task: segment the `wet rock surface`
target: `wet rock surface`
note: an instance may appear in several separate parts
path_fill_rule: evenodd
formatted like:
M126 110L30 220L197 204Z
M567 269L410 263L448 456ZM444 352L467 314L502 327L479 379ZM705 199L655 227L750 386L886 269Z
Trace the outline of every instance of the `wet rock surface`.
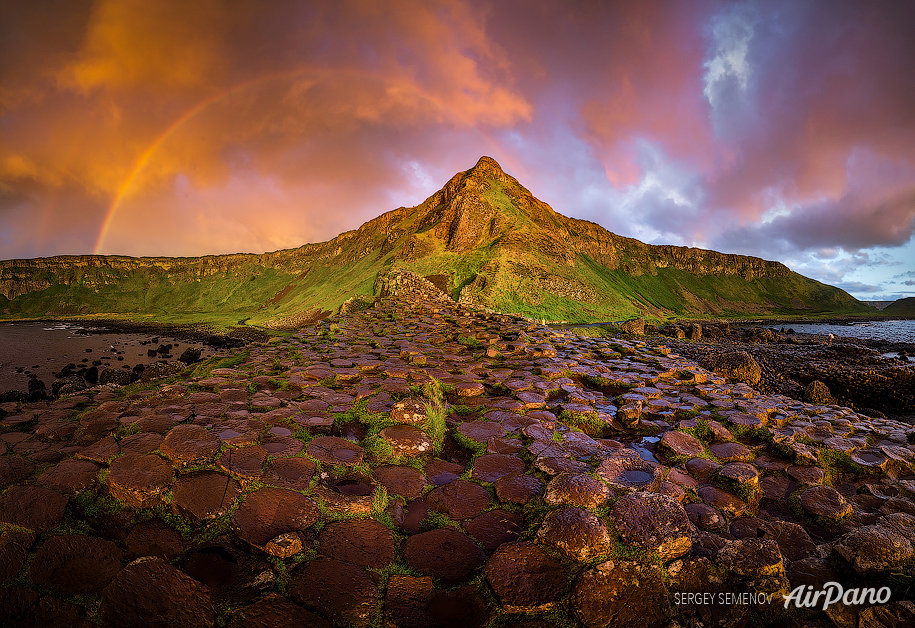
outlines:
M683 329L691 345L653 336L598 338L423 296L422 282L408 301L391 295L372 307L198 363L196 374L136 391L102 386L79 389L60 399L0 403L0 625L131 626L297 625L472 626L563 626L786 625L781 603L705 608L677 602L677 592L778 592L835 580L847 588L892 586L893 603L807 611L803 626L833 626L847 618L878 626L910 616L898 578L910 577L915 559L915 431L911 425L850 408L833 372L811 373L833 397L786 397L771 388L776 332L739 348L716 326ZM709 371L678 351L702 359L706 340L755 359L762 375L741 355ZM844 364L852 349L788 343L793 347ZM230 357L234 366L215 369L215 361Z

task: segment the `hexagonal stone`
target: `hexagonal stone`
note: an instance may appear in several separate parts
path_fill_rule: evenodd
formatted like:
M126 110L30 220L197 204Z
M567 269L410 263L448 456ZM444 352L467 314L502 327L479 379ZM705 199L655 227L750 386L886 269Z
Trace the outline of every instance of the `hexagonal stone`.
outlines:
M689 460L686 464L686 469L692 476L701 480L706 479L716 474L722 466L714 461L704 458L696 458Z
M51 537L40 546L31 564L30 573L31 582L39 586L46 587L61 595L92 594L101 590L115 577L122 567L121 563L122 553L115 544L108 540L82 535L58 535Z
M770 475L763 477L760 481L760 487L763 497L774 500L783 500L787 498L796 486L792 481L787 478L780 476Z
M121 570L103 592L100 610L102 628L212 628L215 620L208 588L160 559L141 558Z
M396 423L400 424L423 425L427 417L426 404L422 401L414 398L410 398L399 401L393 404L390 413L390 419Z
M731 462L724 465L718 470L718 476L739 485L758 486L759 480L759 474L756 468L750 464L738 462Z
M217 461L220 467L226 471L245 478L257 478L261 476L263 465L267 457L267 451L259 445L252 443L238 447L230 447L220 454Z
M241 488L237 481L226 475L213 471L200 471L176 478L173 485L173 508L178 512L196 521L203 521L221 516L227 512L235 499L241 492Z
M685 456L691 458L696 457L704 451L704 447L700 441L691 435L685 432L671 430L663 433L657 445L663 450L677 456Z
M394 562L394 540L392 531L381 523L370 519L356 519L335 522L327 525L319 536L319 554L335 559L371 568L381 569Z
M566 574L562 564L552 558L532 542L516 542L501 545L486 563L484 570L487 579L506 612L532 612L545 611L555 606L566 584Z
M843 496L833 488L828 486L815 486L804 491L799 498L800 504L808 513L837 521L843 520L852 514L853 508Z
M574 506L589 509L598 507L604 504L613 494L605 483L586 474L566 473L560 473L553 477L547 486L545 501L549 504Z
M911 541L903 535L894 530L877 525L869 525L855 529L841 537L833 549L850 564L856 572L863 574L896 570L910 566L915 558Z
M483 421L470 421L461 423L457 428L458 433L469 439L478 443L486 443L492 437L503 437L507 432L502 424L492 421Z
M492 552L503 543L515 541L524 529L524 518L522 514L501 509L493 509L477 516L466 525L466 532L480 543L487 552Z
M136 524L132 528L125 541L129 554L135 558L149 556L157 557L167 561L175 559L187 549L188 543L179 533L158 519L151 519Z
M746 512L747 508L747 504L735 496L712 486L702 486L697 491L698 496L707 504L721 511L731 515L738 516Z
M434 459L427 464L425 468L426 475L430 483L436 486L443 486L457 479L464 471L464 466L459 464L447 462L439 459Z
M309 444L306 451L311 456L323 463L332 464L341 464L349 466L356 466L362 462L364 452L361 447L345 439L337 437L321 436L313 439Z
M486 482L494 482L505 475L524 472L526 464L517 456L506 454L488 454L477 457L474 462L472 478Z
M659 466L642 459L636 454L635 456L612 456L601 462L596 471L597 475L614 489L626 492L639 491L656 491L663 477Z
M320 513L313 501L300 493L285 489L266 487L251 493L235 514L233 522L239 537L256 548L264 550L268 542L283 533L304 530L317 522Z
M458 382L453 385L455 389L455 393L460 397L477 397L483 394L486 388L480 382Z
M291 458L276 458L269 462L262 476L264 483L269 485L296 490L306 490L309 486L316 469L315 463L305 457L295 457Z
M502 477L495 481L494 485L498 499L504 503L514 503L523 505L539 495L543 492L544 486L540 480L532 476L520 474L510 474Z
M802 466L794 465L787 468L787 473L799 483L803 485L814 486L823 484L825 476L825 472L821 468L814 466Z
M88 446L81 449L76 455L81 458L102 464L107 464L118 455L120 454L120 447L113 436L107 436Z
M403 628L425 628L431 626L438 628L481 628L488 623L491 613L484 598L475 587L466 586L451 590L435 590L431 576L417 577L393 574L389 580L385 600L385 625Z
M422 574L438 578L450 584L464 581L477 569L483 565L485 558L484 550L467 536L451 528L441 528L411 536L404 542L404 556L407 564Z
M28 551L35 539L36 534L18 530L7 529L0 536L0 585L5 585L14 579L18 575L25 563Z
M137 508L151 507L159 503L162 495L171 485L173 474L173 468L158 456L151 454L129 454L114 460L110 466L106 482L112 495L132 507Z
M421 457L431 455L433 448L433 443L430 437L420 429L412 425L396 425L381 430L379 436L386 441L391 448L394 456Z
M148 432L134 434L125 437L120 440L120 450L122 454L147 454L156 451L161 445L164 439L161 434Z
M657 552L663 560L671 560L689 552L692 546L692 541L689 519L682 505L675 500L665 495L645 492L636 492L625 496L615 503L609 516L615 522L621 538L624 542Z
M412 467L377 467L373 473L373 477L392 495L400 495L409 499L415 499L422 496L426 483L426 475Z
M444 513L455 519L469 519L479 514L489 506L489 495L486 489L477 484L461 480L455 480L428 493L427 501L434 510Z
M564 507L550 512L545 518L537 534L537 539L546 545L552 547L573 560L584 562L610 551L611 539L605 524L593 514L580 508Z
M289 588L292 598L298 603L308 608L316 610L330 619L333 623L350 626L365 627L370 625L378 601L379 593L375 581L364 568L357 565L320 556L310 563L302 564L295 569L290 580Z
M634 628L648 628L665 625L671 615L671 608L661 569L656 565L645 565L630 561L606 561L582 573L573 587L570 597L570 604L574 613L586 628L609 628L617 626L630 626Z
M300 452L304 445L301 441L295 438L287 436L272 436L262 439L261 445L269 456L280 457L290 457L294 456Z
M733 442L726 442L712 444L709 449L714 456L723 462L751 462L754 458L753 453L745 446L739 443Z
M777 520L763 522L762 528L765 532L763 538L775 540L778 544L782 554L788 561L798 561L816 554L816 546L804 528L795 523Z
M581 473L590 471L590 466L584 462L563 457L553 456L543 456L541 455L536 458L535 463L536 468L551 476L566 472L571 473ZM529 452L534 453L532 449L536 443L529 447Z
M50 488L71 494L76 494L85 490L94 484L101 467L95 463L87 460L66 459L46 471L38 478L38 482Z
M192 424L181 424L172 428L165 437L160 449L169 459L179 466L185 466L209 462L220 448L220 441L216 436L203 426Z
M233 616L226 628L284 628L296 626L306 626L310 628L332 628L330 622L306 610L302 607L277 594L270 594L264 598L239 610Z
M784 563L778 544L772 539L748 538L728 542L718 553L717 562L738 576L751 579L775 576L785 576Z
M6 490L0 498L0 523L17 526L38 531L47 531L54 528L62 521L68 498L54 490L35 486L12 486Z
M889 459L880 449L868 449L866 450L859 450L854 452L850 455L850 459L855 463L861 466L872 469L886 472Z
M689 503L684 507L690 521L700 528L712 531L721 531L724 527L725 523L724 519L716 509L704 503Z
M819 558L807 558L791 562L786 568L786 574L789 580L791 587L806 586L821 587L825 582L836 581L836 574L827 560Z

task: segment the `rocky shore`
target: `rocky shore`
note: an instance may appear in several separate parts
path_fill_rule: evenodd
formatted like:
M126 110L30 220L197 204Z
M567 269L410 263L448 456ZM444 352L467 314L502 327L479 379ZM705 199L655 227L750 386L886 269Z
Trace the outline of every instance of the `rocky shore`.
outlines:
M727 324L695 324L672 326L661 330L671 337L670 344L676 351L712 369L721 356L738 351L746 352L759 367L759 378L743 379L761 392L783 394L799 400L817 403L837 403L875 417L889 417L915 424L915 360L915 344L835 336L831 340L827 335L794 333L790 321L785 321L778 331L762 327L737 327Z
M29 379L24 382L21 390L0 390L0 402L15 401L41 401L74 394L84 389L100 384L126 385L133 382L150 380L176 373L184 366L199 361L204 346L211 349L237 348L251 342L263 342L270 338L262 329L240 325L223 333L205 325L185 325L117 320L93 320L88 327L85 320L67 320L63 321L39 321L50 325L71 324L78 330L75 335L115 337L117 346L105 347L101 354L93 353L91 348L86 348L87 356L77 363L48 356L49 364L57 363L53 370L40 377L28 366L42 358L29 353L17 357L23 362L15 369L17 373L28 374ZM125 353L132 348L141 348L148 360L125 359ZM175 340L185 341L183 350L172 344ZM145 341L136 337L146 335Z
M834 404L808 403L734 382L680 354L686 348L661 337L593 338L467 307L422 289L393 293L367 309L301 329L291 336L247 345L144 385L94 387L50 402L0 404L0 625L106 627L316 626L471 627L897 626L914 625L915 427ZM844 602L803 604L830 582L843 586Z

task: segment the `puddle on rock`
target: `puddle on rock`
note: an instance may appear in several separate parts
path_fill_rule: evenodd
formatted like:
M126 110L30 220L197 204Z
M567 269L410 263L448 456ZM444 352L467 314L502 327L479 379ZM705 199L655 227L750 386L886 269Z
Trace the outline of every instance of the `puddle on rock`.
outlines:
M332 450L331 455L335 458L342 461L346 462L351 460L358 455L356 451L350 449L344 448L337 448Z
M365 496L373 494L374 490L373 486L368 483L353 479L348 479L335 482L334 486L336 490L343 494L357 496Z
M624 476L627 481L633 484L642 484L646 483L653 478L648 472L637 470L629 470L624 473Z
M659 463L653 452L649 449L649 445L653 447L653 444L661 440L656 436L645 436L639 441L626 442L626 445L637 452L642 460L655 463Z
M436 486L443 486L459 478L459 476L453 473L445 471L429 478L430 482Z
M288 448L288 444L281 442L266 442L261 445L267 452L269 454L276 454L285 450Z

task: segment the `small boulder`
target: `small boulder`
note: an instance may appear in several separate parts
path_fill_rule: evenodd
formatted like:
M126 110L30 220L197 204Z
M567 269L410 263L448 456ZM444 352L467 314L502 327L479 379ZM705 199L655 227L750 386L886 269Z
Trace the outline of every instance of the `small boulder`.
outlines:
M804 390L804 400L809 403L820 405L832 405L834 401L830 390L826 384L819 380L813 380Z
M620 329L621 333L642 336L645 332L645 318L637 318L635 319L627 320L620 325Z
M195 363L199 361L201 356L201 348L189 347L185 349L179 357L179 361L186 364L191 364Z
M751 355L745 351L728 351L711 357L705 360L702 365L718 374L724 376L729 382L742 382L752 386L757 385L761 378L761 369L759 365Z

